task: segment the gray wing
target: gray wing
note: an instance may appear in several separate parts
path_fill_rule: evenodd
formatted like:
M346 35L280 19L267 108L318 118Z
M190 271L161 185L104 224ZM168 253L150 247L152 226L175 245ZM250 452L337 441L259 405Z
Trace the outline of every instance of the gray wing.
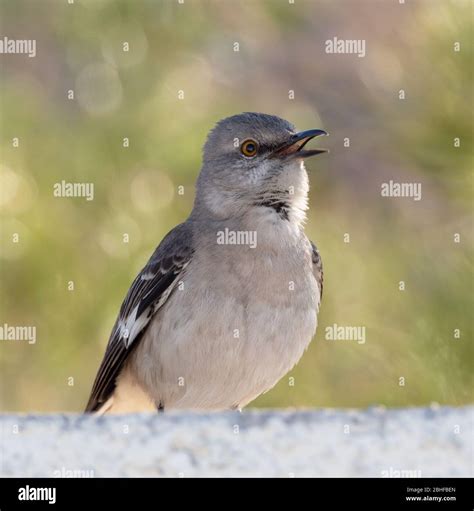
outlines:
M146 265L134 280L121 307L120 312L112 331L103 360L99 368L85 411L90 412L97 410L112 394L116 385L116 380L121 371L127 358L139 342L147 328L152 317L165 302L175 287L187 265L190 261L193 253L190 227L186 224L181 224L166 235Z
M322 260L319 252L315 244L311 241L310 241L312 249L313 272L318 284L320 291L320 299L322 299L323 289L323 271Z

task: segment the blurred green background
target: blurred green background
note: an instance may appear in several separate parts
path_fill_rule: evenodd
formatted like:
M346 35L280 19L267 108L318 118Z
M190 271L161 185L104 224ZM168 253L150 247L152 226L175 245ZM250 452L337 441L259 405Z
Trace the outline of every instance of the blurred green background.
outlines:
M456 405L472 402L473 353L472 348L472 1L371 0L359 1L288 0L152 1L87 0L5 1L0 1L1 37L37 39L37 56L0 55L1 91L1 248L0 324L37 326L37 342L0 341L1 411L78 411L83 408L116 315L130 283L163 236L190 213L204 136L218 119L242 111L259 111L285 117L301 129L322 127L331 133L324 143L332 153L309 161L311 188L307 233L320 247L325 271L325 286L317 336L297 368L251 406L357 407L371 405L404 406L437 403ZM381 184L390 180L422 183L422 200L380 197ZM53 197L53 184L62 181L95 183L94 199ZM325 328L332 324L366 326L366 342L325 340ZM326 39L365 39L367 56L325 54Z

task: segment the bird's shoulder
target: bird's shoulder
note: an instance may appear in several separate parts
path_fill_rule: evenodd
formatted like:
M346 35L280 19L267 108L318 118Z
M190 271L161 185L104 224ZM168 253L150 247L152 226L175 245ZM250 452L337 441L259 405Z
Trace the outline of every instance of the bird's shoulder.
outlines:
M179 274L188 265L193 253L192 229L186 222L177 226L168 233L157 247L148 261L133 282L122 304L118 320L123 323L129 321L129 314L137 309L134 319L138 319L144 311L154 304L156 310L157 302ZM133 341L129 339L127 344Z

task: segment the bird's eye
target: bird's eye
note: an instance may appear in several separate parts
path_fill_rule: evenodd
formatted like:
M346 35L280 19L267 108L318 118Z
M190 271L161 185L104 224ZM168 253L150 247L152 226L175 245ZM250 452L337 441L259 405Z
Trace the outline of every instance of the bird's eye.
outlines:
M258 143L252 139L248 139L243 142L241 146L241 152L244 156L249 157L253 157L257 154L258 148Z

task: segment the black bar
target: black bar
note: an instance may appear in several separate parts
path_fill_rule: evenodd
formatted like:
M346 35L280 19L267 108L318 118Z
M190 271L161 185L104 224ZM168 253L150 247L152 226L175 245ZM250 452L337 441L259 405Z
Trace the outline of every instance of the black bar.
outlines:
M29 479L7 478L0 480L0 511L7 511L19 509L95 509L122 509L128 507L132 509L160 509L174 500L180 510L187 497L193 507L213 504L222 509L236 505L255 508L256 499L260 499L266 510L274 501L276 507L286 502L293 508L310 507L315 510L330 509L339 509L341 505L352 506L364 506L377 509L473 509L473 479L412 478L408 479L385 478L343 479L330 478L314 479L278 479L274 488L275 480L229 479L148 479L132 478L120 479L98 478L73 478ZM45 500L31 500L33 496ZM229 492L224 488L229 485Z

